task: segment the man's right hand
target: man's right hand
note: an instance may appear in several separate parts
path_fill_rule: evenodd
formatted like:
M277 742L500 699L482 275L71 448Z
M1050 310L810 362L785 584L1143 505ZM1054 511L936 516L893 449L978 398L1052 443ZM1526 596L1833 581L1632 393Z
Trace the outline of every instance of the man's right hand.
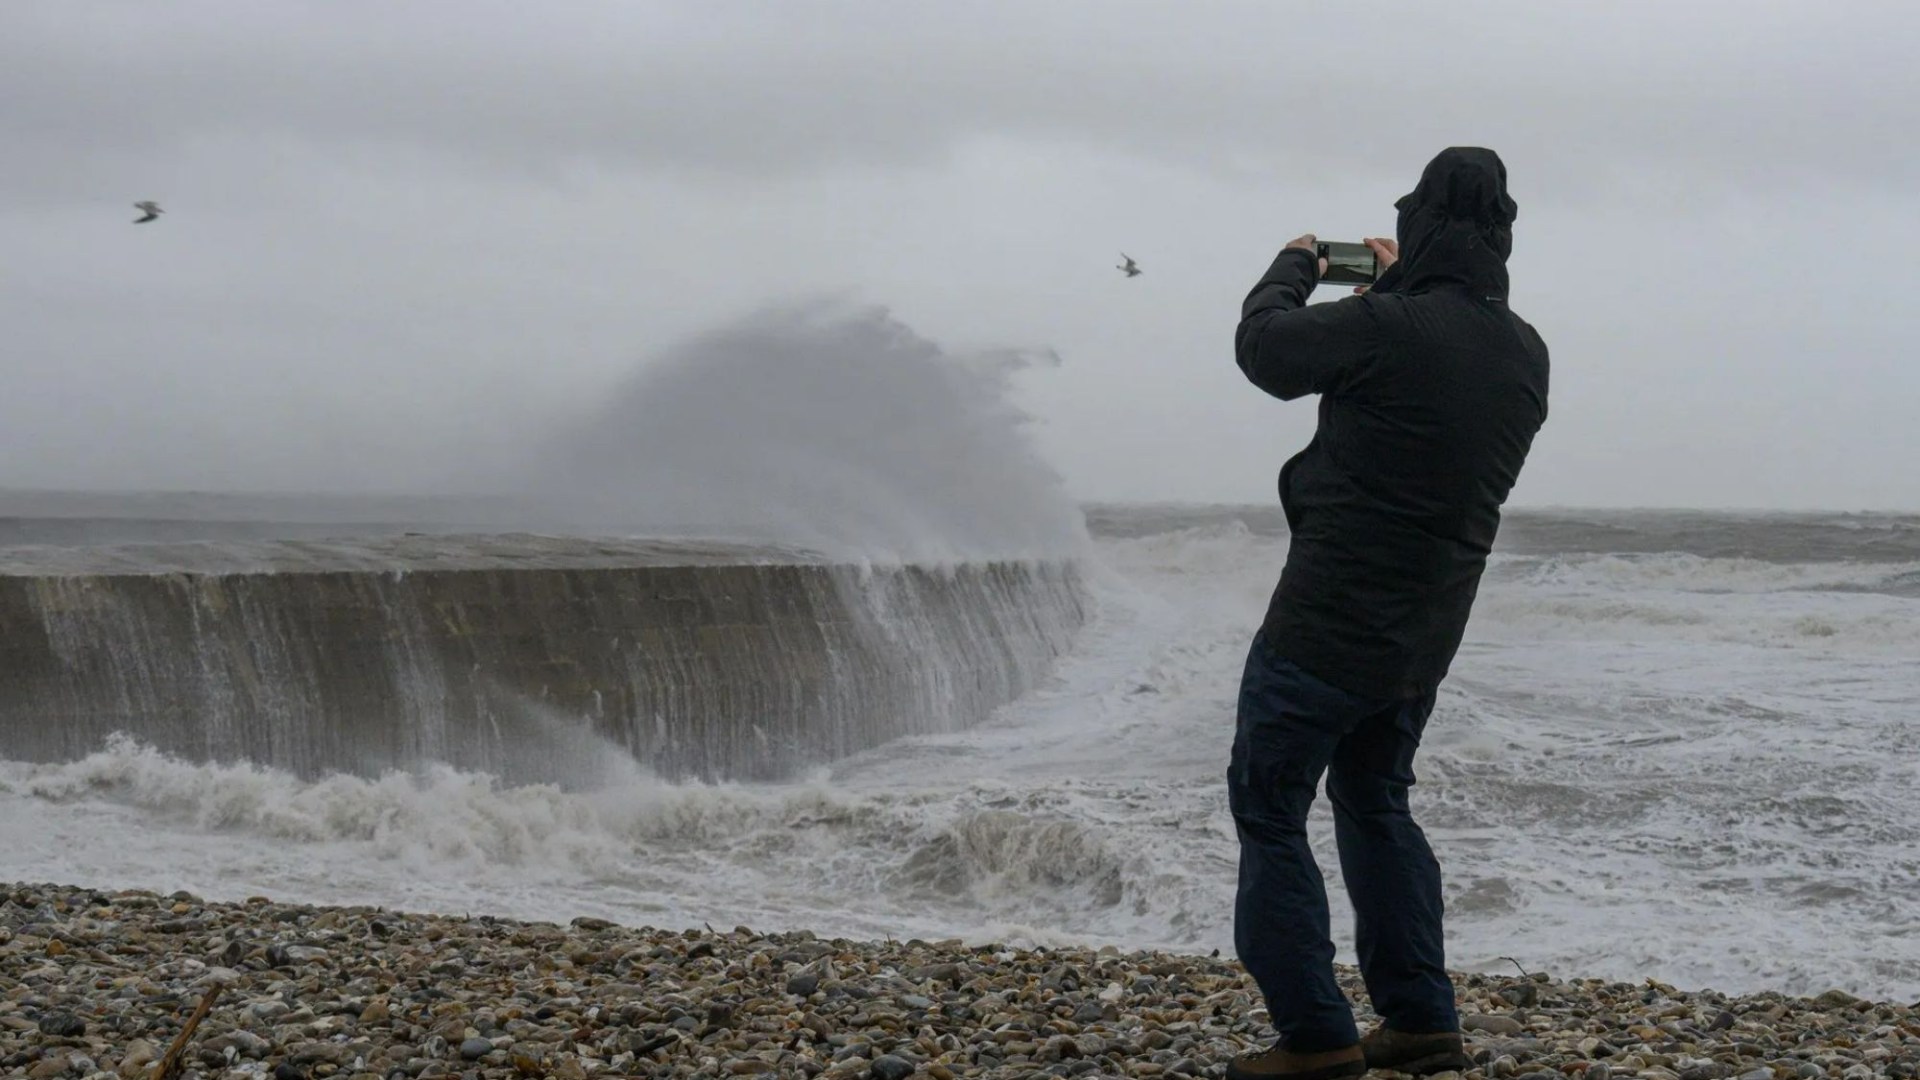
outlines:
M1400 259L1397 240L1390 238L1364 238L1363 243L1374 252L1380 273L1384 272ZM1367 285L1354 288L1354 295L1364 295L1368 290Z
M1293 249L1304 250L1311 255L1317 252L1317 238L1315 234L1308 233L1294 239L1286 245L1286 249ZM1317 277L1323 277L1328 269L1328 258L1317 258Z

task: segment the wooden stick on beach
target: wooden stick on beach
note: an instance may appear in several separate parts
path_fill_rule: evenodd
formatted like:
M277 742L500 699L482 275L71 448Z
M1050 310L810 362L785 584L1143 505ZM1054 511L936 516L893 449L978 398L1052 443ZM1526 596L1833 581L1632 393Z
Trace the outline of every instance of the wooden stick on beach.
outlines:
M205 1018L224 989L224 984L215 983L209 990L155 1068L150 1080L171 1080L181 1069L187 1044L196 1029Z

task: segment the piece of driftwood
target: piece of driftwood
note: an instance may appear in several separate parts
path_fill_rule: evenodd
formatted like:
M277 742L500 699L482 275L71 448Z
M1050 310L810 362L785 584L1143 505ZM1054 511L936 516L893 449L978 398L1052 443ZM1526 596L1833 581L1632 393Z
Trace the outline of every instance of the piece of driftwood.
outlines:
M208 991L154 1069L150 1080L171 1080L181 1071L187 1046L194 1032L208 1014L224 989L224 984L215 983Z

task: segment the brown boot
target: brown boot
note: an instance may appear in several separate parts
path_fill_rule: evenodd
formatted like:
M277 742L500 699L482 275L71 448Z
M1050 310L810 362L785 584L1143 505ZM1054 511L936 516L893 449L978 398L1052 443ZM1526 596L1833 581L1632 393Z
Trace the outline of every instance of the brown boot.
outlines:
M1229 1063L1226 1074L1228 1080L1273 1080L1335 1080L1339 1078L1361 1076L1366 1072L1367 1062L1359 1045L1326 1052L1302 1053L1285 1050L1277 1045L1264 1051L1252 1051L1238 1056Z
M1368 1033L1360 1044L1367 1068L1392 1070L1422 1076L1450 1070L1465 1071L1469 1064L1464 1048L1463 1038L1459 1032L1415 1033L1400 1032L1381 1026Z

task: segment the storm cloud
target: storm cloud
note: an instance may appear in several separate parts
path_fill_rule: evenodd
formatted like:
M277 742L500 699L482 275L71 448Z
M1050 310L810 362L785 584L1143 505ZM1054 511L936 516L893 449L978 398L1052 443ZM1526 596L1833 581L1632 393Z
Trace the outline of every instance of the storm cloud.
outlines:
M1901 3L1615 4L817 4L117 2L21 0L0 11L0 395L3 486L418 489L562 423L675 344L764 303L831 291L886 305L920 334L954 348L1052 346L1065 361L1017 383L1041 444L1076 493L1092 498L1263 501L1279 461L1311 432L1311 408L1263 400L1234 370L1229 343L1240 299L1278 246L1300 231L1352 238L1391 230L1391 203L1443 145L1488 144L1507 158L1518 202L1513 302L1554 348L1554 413L1515 499L1530 504L1920 507L1913 247L1920 238L1919 18ZM152 198L169 214L134 232L132 201ZM1111 268L1124 248L1147 272L1129 282Z

